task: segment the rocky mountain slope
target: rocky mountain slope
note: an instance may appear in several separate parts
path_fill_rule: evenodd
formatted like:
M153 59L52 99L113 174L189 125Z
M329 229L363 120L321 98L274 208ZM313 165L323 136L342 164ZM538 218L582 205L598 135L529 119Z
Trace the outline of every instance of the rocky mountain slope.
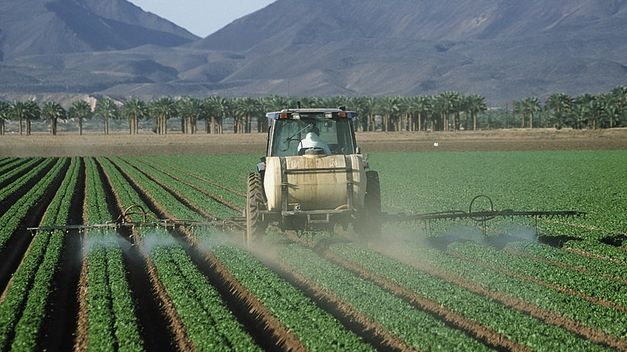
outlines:
M30 55L45 55L69 53L127 49L146 44L153 44L163 46L177 46L198 39L197 37L185 30L155 15L147 13L125 0L3 0L0 4L0 46L5 60Z
M495 106L533 95L543 97L558 91L574 95L586 92L597 93L627 83L627 0L387 0L279 0L263 9L237 20L209 37L199 40L169 23L142 12L125 0L24 0L21 4L46 8L39 25L20 33L28 39L8 45L12 31L5 30L6 4L0 6L0 35L4 42L5 62L0 68L0 80L7 83L0 92L72 92L143 96L220 94L225 95L407 95L438 94L445 90L457 90L465 94L482 94ZM38 33L47 32L49 38L61 38L88 25L94 29L74 35L74 40L49 40L44 46ZM141 23L141 30L130 26Z

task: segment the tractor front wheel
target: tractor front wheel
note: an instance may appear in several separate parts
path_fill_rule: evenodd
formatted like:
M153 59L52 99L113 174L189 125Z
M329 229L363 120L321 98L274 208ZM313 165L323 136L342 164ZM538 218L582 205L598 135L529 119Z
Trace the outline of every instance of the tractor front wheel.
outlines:
M265 198L263 190L263 186L261 176L259 173L249 173L247 187L247 197L245 213L246 213L246 230L244 234L244 242L247 246L251 247L265 235L266 225L260 212L266 209L265 202Z
M366 179L367 185L364 203L364 207L359 214L356 222L353 227L357 233L366 237L367 238L373 238L380 237L382 230L381 202L379 177L377 171L366 171Z

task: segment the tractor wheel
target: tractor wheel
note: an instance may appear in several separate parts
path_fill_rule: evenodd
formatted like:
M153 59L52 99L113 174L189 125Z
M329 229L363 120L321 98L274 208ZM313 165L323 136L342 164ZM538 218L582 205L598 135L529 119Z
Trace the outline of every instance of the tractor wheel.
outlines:
M377 171L366 171L366 178L367 184L364 204L364 208L360 213L354 226L354 228L358 234L365 236L367 238L373 238L380 237L382 230L380 187L379 177Z
M246 218L246 230L244 234L244 241L247 246L251 247L262 238L265 233L266 225L262 219L261 211L265 210L265 196L263 191L263 187L260 174L256 172L249 174L247 188L247 199L245 212Z

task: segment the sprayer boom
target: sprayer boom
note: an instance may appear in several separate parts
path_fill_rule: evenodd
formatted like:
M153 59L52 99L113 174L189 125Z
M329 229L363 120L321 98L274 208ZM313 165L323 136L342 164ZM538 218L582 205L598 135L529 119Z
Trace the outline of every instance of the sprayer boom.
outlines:
M402 222L423 221L429 230L431 221L459 220L468 219L475 221L484 229L487 221L497 218L508 218L523 217L535 220L536 229L538 219L545 218L572 218L583 217L587 214L581 211L569 210L547 211L516 211L511 209L495 210L491 198L485 195L478 195L471 200L468 211L458 210L417 214L407 214L403 213L397 214L392 214L382 213L382 220L385 222ZM487 201L489 205L488 209L475 210L478 199Z
M245 217L234 217L221 219L217 218L201 221L182 219L159 219L146 212L144 208L139 205L135 204L123 210L123 212L117 219L103 223L93 224L69 225L57 225L37 227L30 227L26 229L33 234L37 232L65 231L69 231L106 230L115 230L125 228L152 228L175 229L183 227L188 228L206 228L226 230L233 229L242 230L245 226Z

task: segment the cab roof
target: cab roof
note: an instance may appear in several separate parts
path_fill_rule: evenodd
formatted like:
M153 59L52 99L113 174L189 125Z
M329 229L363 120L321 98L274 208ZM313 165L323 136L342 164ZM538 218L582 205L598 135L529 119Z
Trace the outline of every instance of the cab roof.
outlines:
M283 119L300 119L302 117L314 117L321 118L323 116L330 119L337 118L346 118L350 120L357 118L357 113L353 111L348 111L338 108L298 108L296 109L285 109L275 112L268 112L266 115L267 118L276 120Z

